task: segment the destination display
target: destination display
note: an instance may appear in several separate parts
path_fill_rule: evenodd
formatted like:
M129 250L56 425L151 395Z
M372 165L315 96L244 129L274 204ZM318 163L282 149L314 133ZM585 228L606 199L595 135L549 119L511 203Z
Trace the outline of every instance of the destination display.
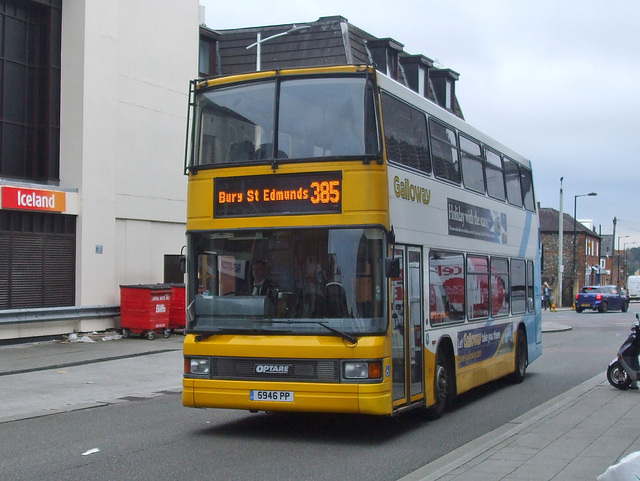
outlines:
M261 215L334 214L341 213L342 199L342 177L341 172L321 172L317 173L270 175L243 177L226 177L214 179L214 218L235 217L243 217Z

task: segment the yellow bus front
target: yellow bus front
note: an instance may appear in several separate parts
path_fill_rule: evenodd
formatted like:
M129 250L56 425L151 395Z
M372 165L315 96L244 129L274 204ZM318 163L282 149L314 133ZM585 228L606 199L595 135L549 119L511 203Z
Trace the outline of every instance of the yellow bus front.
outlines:
M224 335L200 341L195 340L196 335L189 335L185 344L185 375L183 383L183 405L191 407L213 407L237 409L273 411L334 412L391 414L390 379L382 374L390 369L390 356L381 356L386 348L385 336L363 337L356 344L336 336L264 336Z

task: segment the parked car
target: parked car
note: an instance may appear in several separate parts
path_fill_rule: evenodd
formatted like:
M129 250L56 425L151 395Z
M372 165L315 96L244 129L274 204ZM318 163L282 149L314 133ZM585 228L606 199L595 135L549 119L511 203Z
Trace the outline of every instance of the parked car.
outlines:
M627 296L621 292L621 289L614 285L606 285L604 286L586 286L576 295L575 308L576 312L579 313L586 309L598 310L599 312L603 313L610 309L618 309L625 313L628 310L629 300Z

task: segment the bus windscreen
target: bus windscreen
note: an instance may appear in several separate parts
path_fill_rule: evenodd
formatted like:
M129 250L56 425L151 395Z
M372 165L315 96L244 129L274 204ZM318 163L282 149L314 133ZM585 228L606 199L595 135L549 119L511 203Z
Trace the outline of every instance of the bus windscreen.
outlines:
M198 132L193 160L195 166L209 166L251 162L267 162L334 157L365 157L380 156L377 122L375 112L373 88L364 76L309 79L272 80L237 86L229 86L206 91L197 97L196 115Z
M228 232L190 233L194 264L190 285L194 287L188 312L189 318L188 331L193 333L240 332L265 332L331 335L333 329L352 335L379 334L386 332L384 297L386 283L382 266L384 238L382 229L336 229L319 228L315 229L289 229Z

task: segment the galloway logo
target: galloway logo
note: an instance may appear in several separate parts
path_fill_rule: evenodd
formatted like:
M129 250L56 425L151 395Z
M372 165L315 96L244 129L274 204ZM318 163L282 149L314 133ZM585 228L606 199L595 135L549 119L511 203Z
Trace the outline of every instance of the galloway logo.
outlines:
M255 367L255 373L262 374L289 374L289 365L262 364L257 364Z
M395 176L393 180L393 187L396 198L400 198L425 205L430 205L431 190L417 185L411 184L409 179L400 180L398 176Z

